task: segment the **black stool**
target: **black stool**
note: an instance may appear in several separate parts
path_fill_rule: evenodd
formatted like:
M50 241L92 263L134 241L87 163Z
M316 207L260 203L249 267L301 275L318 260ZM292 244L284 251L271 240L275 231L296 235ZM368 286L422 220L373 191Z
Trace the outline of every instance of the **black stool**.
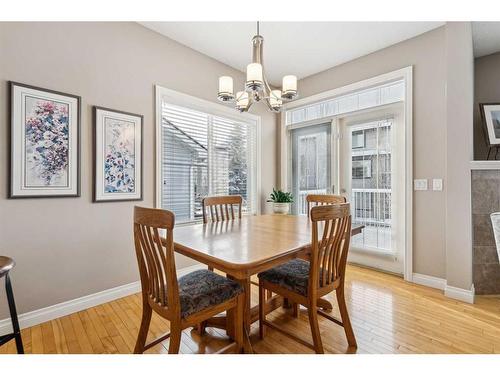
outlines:
M9 275L9 271L16 265L13 259L4 256L0 256L0 278L5 277L5 285L8 302L10 313L13 329L13 333L1 336L0 337L0 346L6 343L12 339L15 339L18 354L24 354L24 351L21 336L18 320L12 288Z

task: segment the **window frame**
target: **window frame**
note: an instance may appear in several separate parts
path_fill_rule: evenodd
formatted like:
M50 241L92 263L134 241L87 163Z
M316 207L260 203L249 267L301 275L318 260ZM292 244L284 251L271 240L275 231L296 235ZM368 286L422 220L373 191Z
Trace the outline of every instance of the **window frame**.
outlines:
M206 113L212 116L216 116L230 119L238 122L242 122L255 127L255 186L251 186L252 203L255 208L254 215L260 215L261 211L261 117L250 113L238 113L235 109L203 99L163 87L159 85L155 85L155 199L154 206L161 209L162 195L162 171L161 173L163 148L162 141L162 102L165 101L170 104ZM177 224L179 225L191 225L198 224L200 221L190 221Z

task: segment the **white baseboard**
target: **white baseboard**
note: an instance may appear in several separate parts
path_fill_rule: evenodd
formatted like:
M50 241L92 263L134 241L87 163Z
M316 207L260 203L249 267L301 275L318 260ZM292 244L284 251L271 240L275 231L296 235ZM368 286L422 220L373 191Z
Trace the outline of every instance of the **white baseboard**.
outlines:
M447 285L446 284L445 292L445 296L458 300L469 303L473 304L475 295L474 285L472 285L471 290L463 289Z
M444 279L431 276L417 273L413 273L412 277L412 281L417 284L437 289L441 290L445 290L446 284L446 280Z
M444 295L450 298L458 300L469 303L474 303L474 294L475 296L474 286L469 290L459 288L451 286L447 284L447 280L431 276L415 273L412 274L412 280L414 283L437 289L444 291Z
M22 314L18 316L19 322L21 329L26 328L68 315L92 307L117 299L136 293L141 292L140 280L132 283L109 289L89 295L78 298ZM0 336L12 332L12 327L10 318L0 320ZM176 271L179 277L196 270L205 268L207 267L201 264L197 264Z

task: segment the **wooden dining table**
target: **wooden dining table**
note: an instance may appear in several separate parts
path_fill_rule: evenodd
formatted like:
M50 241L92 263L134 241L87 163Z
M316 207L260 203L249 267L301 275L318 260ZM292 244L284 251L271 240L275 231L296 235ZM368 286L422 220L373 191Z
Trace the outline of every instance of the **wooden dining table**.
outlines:
M251 307L251 280L252 276L295 258L307 258L310 249L312 224L307 216L281 215L259 215L257 216L246 216L239 220L223 221L175 227L174 232L174 248L176 252L223 272L229 277L236 280L243 286L245 295L245 307L244 322L248 340L249 326L258 319L258 306ZM231 337L232 329L230 322L224 316L218 316L206 321L207 326L224 328ZM266 310L271 311L283 305L285 301L279 296L269 297L266 303ZM320 298L317 305L326 310L332 310L332 305L326 299ZM363 226L352 225L351 236L361 233ZM248 341L244 351L251 351Z

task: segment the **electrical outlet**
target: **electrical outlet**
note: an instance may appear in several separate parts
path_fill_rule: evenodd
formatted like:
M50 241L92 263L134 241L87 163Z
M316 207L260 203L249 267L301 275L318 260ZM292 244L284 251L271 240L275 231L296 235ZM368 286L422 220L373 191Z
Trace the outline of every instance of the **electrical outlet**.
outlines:
M423 191L428 190L428 183L427 179L415 179L414 182L414 190L417 191Z
M443 189L443 180L441 179L433 179L432 182L432 186L434 191L442 191Z

